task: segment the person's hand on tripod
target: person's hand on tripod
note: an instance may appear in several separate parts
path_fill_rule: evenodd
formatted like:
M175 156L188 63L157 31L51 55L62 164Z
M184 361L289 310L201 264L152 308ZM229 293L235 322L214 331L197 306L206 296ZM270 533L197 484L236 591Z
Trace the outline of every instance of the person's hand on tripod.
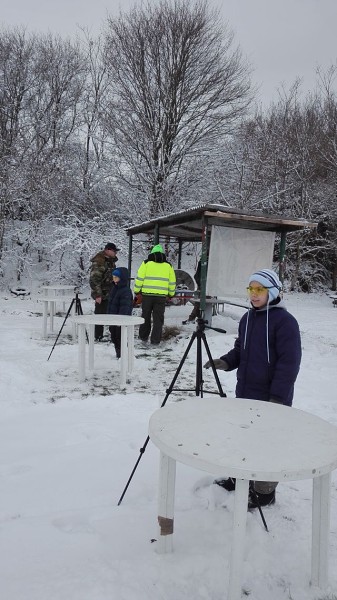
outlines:
M225 371L229 370L229 366L227 362L219 358L218 359L214 359L213 361L215 369L219 370L223 370ZM211 366L211 361L209 360L204 364L204 368L208 370Z

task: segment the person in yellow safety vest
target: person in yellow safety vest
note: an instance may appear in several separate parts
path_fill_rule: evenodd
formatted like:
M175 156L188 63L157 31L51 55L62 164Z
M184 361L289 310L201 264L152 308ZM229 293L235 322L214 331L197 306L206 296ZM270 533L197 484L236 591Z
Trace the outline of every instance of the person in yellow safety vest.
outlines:
M136 295L142 292L142 315L144 322L139 329L139 338L145 342L150 337L151 344L158 345L161 340L164 321L165 303L167 297L173 297L175 293L176 283L176 278L174 270L170 263L167 261L161 245L157 244L152 249L147 259L143 261L138 270L133 291ZM151 330L151 316L153 320L152 331Z

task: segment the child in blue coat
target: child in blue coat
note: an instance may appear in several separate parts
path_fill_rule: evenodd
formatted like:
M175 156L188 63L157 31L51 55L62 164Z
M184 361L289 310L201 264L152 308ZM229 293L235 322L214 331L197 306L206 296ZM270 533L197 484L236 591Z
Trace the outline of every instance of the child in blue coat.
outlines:
M129 273L127 268L123 267L119 267L112 272L113 284L109 296L107 312L108 314L131 315L133 307L133 295L129 285ZM111 336L111 340L115 347L116 353L116 357L120 359L121 347L121 330L120 326L114 326L109 327Z
M298 374L301 360L301 341L298 323L294 317L288 312L280 295L282 285L276 273L269 269L263 269L252 274L249 279L247 290L252 308L240 319L238 335L233 348L227 353L214 361L215 368L226 371L237 369L236 397L254 399L292 406L294 384ZM248 509L257 508L256 496L260 505L264 506L275 502L275 490L278 482L261 482L255 481L251 487L252 494L249 499ZM235 480L230 478L215 481L229 492L235 489ZM209 369L210 365L208 360L204 367Z

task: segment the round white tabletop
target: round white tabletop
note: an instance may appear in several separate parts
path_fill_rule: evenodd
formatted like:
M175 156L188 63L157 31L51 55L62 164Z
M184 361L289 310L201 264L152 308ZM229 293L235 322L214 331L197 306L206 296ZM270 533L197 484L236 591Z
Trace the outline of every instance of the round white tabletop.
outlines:
M88 315L79 315L72 318L73 322L79 324L83 323L87 325L115 325L119 326L138 325L142 324L144 322L144 318L131 315L126 315L104 314L101 315L97 314L92 314Z
M54 291L61 290L59 291L67 290L72 291L70 290L75 290L76 286L77 287L75 284L69 285L61 284L57 284L53 285L52 284L48 285L43 285L42 284L41 289L46 290L56 290Z
M171 403L156 411L150 419L149 434L151 439L165 454L178 461L193 467L218 475L265 481L281 481L314 478L328 473L337 468L337 428L321 418L298 409L256 400L205 397L189 399L178 403Z
M51 302L57 303L70 301L74 299L75 299L75 293L71 295L67 293L67 294L56 296L58 295L51 295L45 296L41 295L36 297L36 300L47 303L53 303ZM81 294L77 294L78 299L82 300L86 299L84 298L86 297Z
M237 477L234 495L233 532L228 592L228 600L241 600L241 573L244 556L244 539L247 515L247 501L249 480L278 481L313 479L312 538L311 582L322 589L326 587L328 579L328 550L331 471L337 467L337 428L320 418L300 410L272 403L246 399L212 398L196 398L165 405L152 415L149 425L149 435L154 444L161 450L161 460L159 488L158 519L160 531L159 552L170 552L172 548L174 513L175 469L176 461L217 475Z

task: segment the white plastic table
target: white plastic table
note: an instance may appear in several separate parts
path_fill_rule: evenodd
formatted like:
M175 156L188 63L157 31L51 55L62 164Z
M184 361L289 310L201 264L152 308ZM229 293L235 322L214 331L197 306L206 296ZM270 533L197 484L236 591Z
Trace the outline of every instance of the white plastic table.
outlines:
M42 296L37 298L38 301L43 303L43 310L42 333L43 337L47 339L48 329L48 315L49 317L49 331L52 333L54 330L54 318L56 311L56 303L62 300L62 302L68 302L70 306L72 300L75 299L75 294L72 295L54 296L50 295ZM72 314L75 315L75 311L76 307L74 302L72 310ZM75 332L74 328L72 334L75 339Z
M56 285L44 285L40 287L44 291L45 295L49 295L59 296L68 295L75 291L75 290L77 286L73 284L73 285L54 284Z
M74 285L68 285L58 284L52 285L45 285L41 286L41 290L43 290L44 295L47 296L59 297L59 301L63 303L63 310L65 310L65 296L70 296L68 295L74 294L78 286ZM56 307L56 300L51 307L55 315Z
M81 382L85 380L85 374L86 362L85 358L86 338L85 334L87 328L89 333L89 369L93 370L94 366L94 333L95 325L102 325L106 326L115 325L121 326L121 348L120 371L120 383L122 387L126 385L126 376L127 372L131 373L133 369L134 357L134 326L142 324L144 320L143 318L134 316L105 314L101 315L92 314L90 315L81 315L73 317L72 320L78 327L79 361L79 379Z
M221 398L195 398L177 403L171 403L158 410L152 415L149 425L149 435L154 444L161 450L158 521L160 526L159 552L172 552L176 461L218 476L236 477L233 523L233 537L230 566L228 600L241 600L241 579L247 512L249 480L272 481L313 480L311 583L322 588L326 587L328 575L328 545L330 510L330 489L331 473L337 466L337 427L307 412L277 404L253 400Z

